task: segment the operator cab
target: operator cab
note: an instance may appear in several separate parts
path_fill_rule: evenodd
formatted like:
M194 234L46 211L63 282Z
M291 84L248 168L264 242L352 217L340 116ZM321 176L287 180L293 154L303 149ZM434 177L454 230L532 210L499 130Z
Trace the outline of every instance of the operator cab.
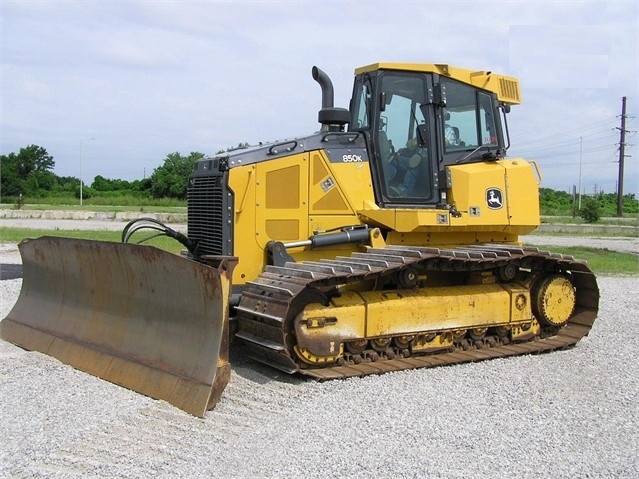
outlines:
M496 93L452 78L447 65L376 64L356 70L355 85L350 107L351 117L348 131L359 131L366 135L371 153L371 172L373 177L376 201L381 206L422 207L434 207L442 204L446 191L445 167L470 162L495 160L505 156L506 148L498 109L507 103L500 102ZM465 75L472 79L472 71L451 69L462 79ZM476 76L490 77L490 72L475 72Z

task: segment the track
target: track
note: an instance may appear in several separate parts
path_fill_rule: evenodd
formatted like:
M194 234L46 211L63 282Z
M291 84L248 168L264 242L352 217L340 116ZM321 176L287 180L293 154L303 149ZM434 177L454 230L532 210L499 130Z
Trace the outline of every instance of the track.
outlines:
M366 253L354 253L350 256L316 262L288 263L283 267L270 266L253 282L247 283L237 310L239 329L237 336L246 342L251 357L291 374L297 372L320 379L343 378L411 369L455 364L518 355L545 352L572 346L589 333L597 314L599 294L595 276L585 263L568 256L540 251L536 248L526 248L492 244L450 249L390 246L383 248L369 248ZM454 346L442 352L414 355L405 350L387 355L365 354L355 360L348 360L321 367L308 366L300 361L292 349L295 342L292 325L295 317L310 303L326 303L327 295L338 287L358 282L379 279L407 268L417 266L428 271L467 273L493 270L513 264L534 274L565 272L570 274L575 288L576 304L574 312L567 323L561 328L545 328L537 335L525 342L512 342L507 338L491 337L475 341L456 342Z

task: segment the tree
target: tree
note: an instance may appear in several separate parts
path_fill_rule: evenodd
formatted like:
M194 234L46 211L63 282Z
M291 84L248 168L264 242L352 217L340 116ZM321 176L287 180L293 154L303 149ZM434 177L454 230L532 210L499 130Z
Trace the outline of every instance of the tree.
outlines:
M188 178L192 172L195 162L205 155L198 152L191 152L189 156L185 157L181 156L178 152L174 152L167 155L163 165L155 169L150 177L152 185L151 190L152 195L157 198L167 197L181 199L186 199Z
M18 170L18 159L14 152L9 154L0 156L0 190L3 196L19 196L19 194L23 192L24 188Z
M25 192L30 196L42 197L46 196L47 192L54 190L57 185L57 179L55 175L48 171L44 171L33 170L29 174L23 184L25 188Z
M104 177L100 175L96 175L90 187L100 192L129 190L132 186L131 183L125 180L115 179L109 179Z
M100 175L96 175L93 182L90 186L97 191L111 191L113 188L112 182L109 180Z
M33 144L21 149L18 154L12 153L0 156L0 167L2 172L1 179L1 184L2 194L6 196L17 196L21 193L27 195L41 195L41 191L49 191L54 188L56 184L55 177L51 171L54 167L55 163L52 156L48 154L45 148Z
M21 148L18 157L21 176L24 180L32 171L43 172L49 171L54 168L55 162L52 156L48 154L45 148L32 144L25 148Z

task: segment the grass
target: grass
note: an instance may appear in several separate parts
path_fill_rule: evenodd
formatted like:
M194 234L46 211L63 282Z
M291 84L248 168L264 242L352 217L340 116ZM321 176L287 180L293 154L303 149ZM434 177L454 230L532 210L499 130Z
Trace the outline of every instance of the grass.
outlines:
M639 275L639 257L635 254L618 252L605 249L582 247L564 247L535 245L541 250L567 255L571 255L578 259L586 260L590 269L596 274L611 275Z
M121 231L115 231L70 230L47 230L20 228L3 227L0 230L0 239L1 241L18 243L24 239L31 238L37 238L41 236L67 237L69 238L117 242L121 242ZM145 244L154 246L166 251L177 254L185 247L175 240L164 236L158 236L144 243ZM152 235L155 232L140 232L133 235L133 242L137 242Z

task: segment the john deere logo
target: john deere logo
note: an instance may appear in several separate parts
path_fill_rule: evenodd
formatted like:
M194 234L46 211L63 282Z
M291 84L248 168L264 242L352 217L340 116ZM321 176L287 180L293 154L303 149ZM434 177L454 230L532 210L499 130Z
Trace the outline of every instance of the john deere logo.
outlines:
M501 189L497 188L490 188L486 190L486 202L489 209L498 209L502 208L503 204L503 195Z

